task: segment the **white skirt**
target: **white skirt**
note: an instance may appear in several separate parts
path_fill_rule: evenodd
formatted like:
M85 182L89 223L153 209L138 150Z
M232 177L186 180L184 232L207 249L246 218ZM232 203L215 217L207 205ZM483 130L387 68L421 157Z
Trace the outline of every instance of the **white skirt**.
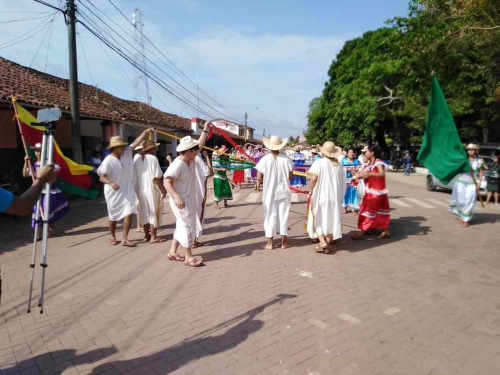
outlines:
M474 183L466 183L456 180L453 188L452 197L449 208L451 212L459 216L463 222L470 222L473 216L475 206L477 199L476 187L475 187Z

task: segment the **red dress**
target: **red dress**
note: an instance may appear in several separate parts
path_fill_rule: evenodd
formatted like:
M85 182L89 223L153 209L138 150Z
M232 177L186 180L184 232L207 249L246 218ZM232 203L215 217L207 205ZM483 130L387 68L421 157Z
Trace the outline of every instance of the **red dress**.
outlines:
M233 173L233 174L232 182L235 184L244 183L245 181L244 174L244 170L235 170Z
M380 229L384 230L388 229L390 221L390 208L385 181L385 177L379 177L371 176L365 179L365 192L360 209L358 220L358 229L365 231L369 231L375 229ZM377 160L372 164L368 164L364 170L368 172L378 171L378 166L380 165L384 166L384 164L381 160Z

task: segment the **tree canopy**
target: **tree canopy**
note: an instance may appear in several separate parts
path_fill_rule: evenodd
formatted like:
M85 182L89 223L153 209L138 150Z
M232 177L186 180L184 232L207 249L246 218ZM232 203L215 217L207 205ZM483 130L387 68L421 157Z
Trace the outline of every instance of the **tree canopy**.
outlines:
M429 93L431 72L435 72L440 82L464 141L500 141L500 4L499 0L412 0L409 5L409 15L388 20L386 27L367 32L360 37L346 42L328 70L329 80L325 85L322 95L311 100L306 135L309 143L317 143L321 140L332 139L345 146L377 141L383 148L387 146L386 139L390 138L403 147L420 143L423 136Z

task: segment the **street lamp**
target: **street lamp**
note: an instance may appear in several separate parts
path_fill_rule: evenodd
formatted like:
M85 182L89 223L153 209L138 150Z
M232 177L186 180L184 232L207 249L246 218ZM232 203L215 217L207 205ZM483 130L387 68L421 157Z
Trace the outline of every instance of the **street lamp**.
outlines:
M248 116L248 112L245 112L245 118L244 116L245 123L244 121L245 131L245 141L248 141L248 128L247 124ZM255 108L252 112L257 110L261 107L256 107L258 108Z

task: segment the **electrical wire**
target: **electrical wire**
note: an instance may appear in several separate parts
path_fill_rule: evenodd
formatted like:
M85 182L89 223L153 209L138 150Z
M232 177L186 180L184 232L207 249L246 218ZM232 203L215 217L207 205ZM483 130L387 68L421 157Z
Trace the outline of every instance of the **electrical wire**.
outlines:
M197 108L194 104L182 97L177 95L175 91L169 85L164 82L159 78L155 76L144 67L135 61L129 56L125 54L122 50L110 43L105 37L100 35L94 30L81 21L79 21L83 26L97 38L118 54L136 68L155 82L166 91L187 105L196 110ZM205 115L209 118L215 118L211 114L205 111L199 110Z
M199 85L192 80L179 68L151 41L145 34L138 30L145 39L176 69L184 78L203 93L209 98L217 104L228 111L232 112L238 116L243 116L243 114L231 110L216 100L203 90L199 86ZM114 4L112 0L108 0L113 7L127 20L127 22L134 26L133 24L119 8ZM95 7L89 0L86 0L89 2Z
M43 44L48 33L50 29L50 26L53 25L54 20L57 13L54 13L54 14L51 21L49 21L47 29L45 32L45 33L42 38L41 42L29 66L30 70Z
M0 21L0 24L6 24L18 22L34 20L38 19L42 19L47 17L45 14L44 16L30 17L5 21Z
M147 75L149 77L154 77L154 80L163 88L186 104L193 108L197 108L194 104L164 81L156 74L146 67L141 65L128 55L120 48L115 45L108 39L103 35L98 34L81 21L78 22L84 24L87 29L96 36L104 42L105 44L116 52L140 71ZM89 18L84 15L85 20L89 20ZM112 35L108 35L116 42ZM123 47L118 41L119 46ZM215 116L210 115L212 119ZM209 112L204 111L205 114Z
M194 98L199 99L198 96L187 89L171 76L167 73L153 61L146 56L138 49L132 44L128 41L119 33L110 26L100 17L82 2L80 0L80 3L105 25L108 28L113 32L121 39L126 43L132 47L136 52L156 67L156 68L173 81L188 93L194 97ZM200 99L200 102L221 115L235 121L239 121L224 113L220 111L204 101ZM80 10L79 12L81 15L82 13ZM86 1L90 2L89 0Z
M32 29L27 31L27 32L16 38L10 41L0 44L0 50L6 48L10 47L17 44L21 43L26 40L36 35L44 30L50 22L45 22L53 16L53 13L49 14L51 15L45 17L45 20L40 23ZM37 29L41 27L39 26L44 26L39 30ZM27 35L29 35L25 38L23 38Z
M86 65L91 81L92 82L94 86L96 86L96 82L93 77L87 58L87 57L82 39L78 30L78 26L77 25L76 33L78 36L83 54Z
M48 59L49 52L52 35L54 24L54 20L58 13L56 12L53 19L52 20L51 28L47 45L47 49L46 54L44 72L46 72L47 71Z

